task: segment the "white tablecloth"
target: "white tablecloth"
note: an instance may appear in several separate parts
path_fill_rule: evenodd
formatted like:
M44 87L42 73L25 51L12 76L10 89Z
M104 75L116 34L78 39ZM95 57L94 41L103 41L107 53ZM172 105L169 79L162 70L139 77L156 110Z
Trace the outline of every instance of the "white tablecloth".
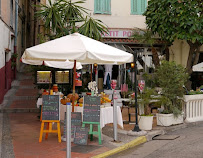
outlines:
M106 124L111 123L113 123L113 107L104 107L106 108L101 108L100 115L100 125L102 129ZM121 110L119 106L117 106L117 119L118 125L120 125L123 129L123 122ZM66 110L66 105L61 104L60 107L60 120L64 120L65 117L64 117ZM74 109L75 112L81 112L83 115L83 107L75 106ZM37 103L37 104L38 109L41 104L42 106L42 98L38 98Z
M101 108L100 115L100 127L103 128L106 124L111 123L113 123L113 107L103 107L105 108ZM117 119L118 125L120 125L123 129L123 122L121 110L119 106L117 106ZM64 115L66 111L66 105L61 105L60 110L61 110L60 112L60 116L61 120L64 120L65 116L64 118ZM81 112L83 116L83 107L75 106L74 109L75 112Z
M38 98L37 102L36 105L37 103L37 108L41 107L39 106L42 105L42 98Z

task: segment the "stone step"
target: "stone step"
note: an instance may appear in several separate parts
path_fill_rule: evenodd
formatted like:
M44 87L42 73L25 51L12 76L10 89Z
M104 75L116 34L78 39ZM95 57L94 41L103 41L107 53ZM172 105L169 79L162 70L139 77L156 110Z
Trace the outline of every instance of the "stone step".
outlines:
M40 109L36 108L12 108L14 109L6 108L2 108L4 109L0 109L0 113L29 113L27 112L34 113L39 113L40 111Z
M16 100L33 100L33 99L37 100L37 96L13 96L13 99Z

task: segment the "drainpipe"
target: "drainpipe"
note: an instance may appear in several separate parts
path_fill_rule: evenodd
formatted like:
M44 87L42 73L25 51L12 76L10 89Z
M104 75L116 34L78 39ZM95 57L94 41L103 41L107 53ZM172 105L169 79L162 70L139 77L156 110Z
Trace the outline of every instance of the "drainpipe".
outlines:
M16 55L17 51L17 40L18 26L18 0L15 0L15 32L14 47L14 52ZM16 77L16 68L15 66L14 73L14 80Z
M35 39L36 35L35 37L36 31L36 20L35 14L34 16L34 23L33 36L33 46L35 46ZM36 3L37 5L36 0L34 2L34 14L36 13Z

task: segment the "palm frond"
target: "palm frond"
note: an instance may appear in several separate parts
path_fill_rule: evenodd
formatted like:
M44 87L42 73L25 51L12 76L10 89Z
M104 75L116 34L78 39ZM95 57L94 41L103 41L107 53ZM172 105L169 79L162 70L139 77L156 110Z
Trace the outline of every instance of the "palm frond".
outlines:
M87 17L86 15L85 22L79 29L79 33L83 34L84 35L97 40L101 40L102 38L102 34L107 33L108 31L107 27L100 21L96 19L94 19L90 17Z

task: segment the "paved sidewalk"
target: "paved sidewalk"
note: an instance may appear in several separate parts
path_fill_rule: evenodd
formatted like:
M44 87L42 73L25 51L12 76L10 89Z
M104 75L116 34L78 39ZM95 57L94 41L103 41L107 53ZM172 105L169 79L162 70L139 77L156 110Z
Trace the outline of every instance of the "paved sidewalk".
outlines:
M34 86L34 81L30 73L18 73L17 79L12 84L12 88L5 96L3 104L0 105L0 111L5 113L0 113L0 143L0 158L14 158L62 158L66 157L66 142L58 143L57 134L50 133L47 140L43 139L41 143L39 143L40 123L38 116L39 116L39 109L36 108L36 103L38 94L38 90ZM71 152L72 158L86 158L93 157L100 154L100 157L106 157L105 155L110 155L115 153L145 142L151 140L153 136L163 134L168 128L159 128L154 126L153 130L148 132L148 135L143 139L136 136L131 136L127 135L127 130L133 129L134 125L124 125L126 130L118 129L118 138L120 142L113 142L113 125L107 125L102 129L103 137L102 145L98 145L98 139L95 137L93 141L88 140L88 146L82 146L76 145L72 143L72 147ZM63 124L61 124L61 132L63 135ZM179 127L184 128L186 126L182 125ZM179 128L177 126L170 129Z
M0 122L0 137L3 141L1 142L7 141L7 143L1 143L0 148L2 158L13 158L11 157L20 158L62 158L66 157L66 142L58 143L57 134L50 133L48 138L49 139L45 140L43 135L43 142L39 143L40 122L38 117L39 115L39 109L36 108L36 103L38 94L38 90L34 86L34 81L30 73L18 73L17 79L12 84L12 88L6 95L5 100L3 104L1 104L1 113L0 117L2 117L5 119L1 119L3 123ZM98 139L95 137L93 141L88 140L88 146L79 146L72 143L71 154L73 158L87 158L92 157L98 155L122 145L136 138L122 133L118 133L119 140L122 142L116 143L112 142L113 140L113 130L112 126L108 126L103 129L103 138L102 145L98 145ZM61 123L61 133L63 133L63 127ZM5 150L3 153L1 150Z

